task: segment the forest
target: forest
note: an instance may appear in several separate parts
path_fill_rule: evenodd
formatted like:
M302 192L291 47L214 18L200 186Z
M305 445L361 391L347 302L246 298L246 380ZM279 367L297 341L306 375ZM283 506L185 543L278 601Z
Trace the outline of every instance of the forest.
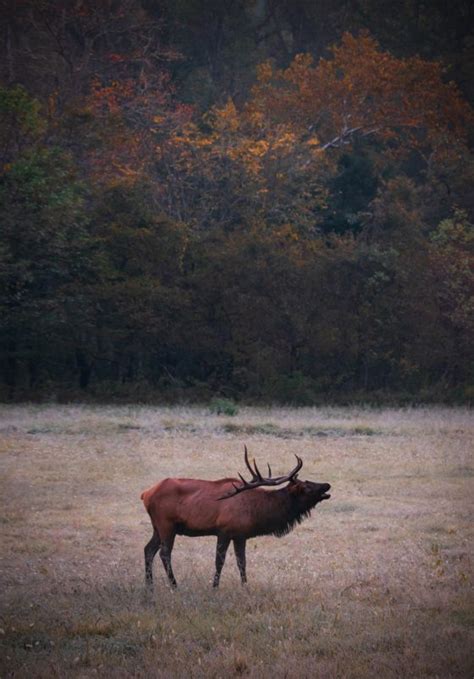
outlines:
M403 0L0 0L0 400L74 400L206 401L218 397L251 403L316 404L329 401L470 402L474 397L474 161L472 156L474 75L474 5L467 0Z

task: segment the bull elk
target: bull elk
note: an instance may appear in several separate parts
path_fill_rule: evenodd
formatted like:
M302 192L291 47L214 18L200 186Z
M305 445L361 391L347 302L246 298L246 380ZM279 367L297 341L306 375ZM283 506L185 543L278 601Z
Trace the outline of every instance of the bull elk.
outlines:
M171 585L177 587L171 564L171 555L176 535L191 536L217 536L217 545L213 586L218 587L221 573L229 544L232 540L242 584L246 583L246 561L245 552L247 539L263 535L284 536L311 514L311 510L320 502L329 498L330 484L298 480L297 475L304 462L297 456L297 464L287 475L274 477L268 464L268 477L263 477L254 460L252 467L249 461L247 447L245 446L245 464L252 477L248 482L239 472L239 478L228 478L212 481L182 478L166 478L142 493L141 497L152 522L153 536L145 547L145 575L147 584L152 585L152 566L155 555L160 549L160 556ZM280 486L286 482L286 486L269 492L261 488Z

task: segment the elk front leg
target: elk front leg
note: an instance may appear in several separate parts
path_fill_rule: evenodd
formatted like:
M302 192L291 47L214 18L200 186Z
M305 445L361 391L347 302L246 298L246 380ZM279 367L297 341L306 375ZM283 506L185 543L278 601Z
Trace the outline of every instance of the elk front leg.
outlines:
M145 562L145 579L147 586L151 586L153 581L153 576L152 567L154 558L157 552L160 547L161 541L158 532L154 529L154 533L151 539L147 544L144 550Z
M171 564L171 555L174 544L175 534L172 534L162 539L160 550L160 557L168 577L171 585L173 588L177 587L177 583L175 578L173 572Z
M246 539L234 539L233 541L237 564L240 574L242 584L246 584L247 580L246 575L246 552L245 554L246 546Z
M223 536L219 536L217 541L216 556L215 564L216 570L214 577L213 583L213 587L216 588L219 586L220 575L223 568L228 547L230 542L229 538Z

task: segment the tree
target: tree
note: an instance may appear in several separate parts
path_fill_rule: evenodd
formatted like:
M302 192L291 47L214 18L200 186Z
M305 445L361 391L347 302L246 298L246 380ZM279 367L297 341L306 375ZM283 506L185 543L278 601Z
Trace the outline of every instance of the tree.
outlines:
M474 332L474 226L469 220L466 212L456 209L451 217L442 221L431 236L431 246L430 250L433 275L436 285L434 294L440 310L441 319L446 335L442 367L442 377L449 384L460 384L472 385L474 376L472 370L474 362L472 339Z
M312 144L298 145L295 135L284 125L270 126L263 117L246 108L240 110L229 100L225 106L212 109L200 123L191 123L172 136L161 151L159 170L164 180L163 204L168 206L174 216L187 222L197 229L209 228L211 224L217 228L231 229L259 223L280 228L283 224L308 233L314 228L326 198L323 180L328 171L326 160L316 155Z
M26 153L4 171L0 183L0 218L2 225L0 245L0 267L2 318L2 353L11 394L19 387L36 387L45 374L59 375L63 372L62 359L74 349L74 340L70 329L84 320L84 309L90 305L84 290L94 272L94 246L87 229L83 188L74 175L74 168L69 158L58 150L35 149Z
M11 163L25 149L29 147L43 136L46 125L40 111L41 107L40 102L31 97L21 85L10 87L0 87L0 169L5 168L5 164Z
M398 58L382 50L376 41L366 33L356 36L346 33L339 44L331 48L332 59L321 59L315 66L310 55L298 55L286 70L275 69L268 63L260 67L259 78L249 106L275 123L282 122L290 124L301 140L313 138L322 150L344 147L358 137L364 139L374 138L388 148L413 148L434 153L447 152L466 141L466 125L472 121L472 111L452 82L443 83L442 65L415 57Z

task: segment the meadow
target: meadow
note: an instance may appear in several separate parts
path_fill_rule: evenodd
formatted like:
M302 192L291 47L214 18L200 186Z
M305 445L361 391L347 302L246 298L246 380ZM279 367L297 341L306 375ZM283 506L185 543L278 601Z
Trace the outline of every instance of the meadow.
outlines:
M0 677L247 677L346 679L407 677L448 679L473 677L474 610L472 592L472 531L474 509L473 414L466 408L429 407L400 409L340 408L242 408L236 416L217 415L202 407L0 405L1 524ZM155 560L154 595L145 596L142 549L151 536L150 522L140 500L140 492L166 476L218 478L243 472L243 443L263 466L269 461L275 474L285 474L294 464L294 452L305 460L300 478L332 483L332 499L319 505L310 518L284 538L264 537L247 543L248 587L241 587L232 549L228 555L218 592L212 590L215 538L177 538L172 560L179 590L169 590L160 560Z

